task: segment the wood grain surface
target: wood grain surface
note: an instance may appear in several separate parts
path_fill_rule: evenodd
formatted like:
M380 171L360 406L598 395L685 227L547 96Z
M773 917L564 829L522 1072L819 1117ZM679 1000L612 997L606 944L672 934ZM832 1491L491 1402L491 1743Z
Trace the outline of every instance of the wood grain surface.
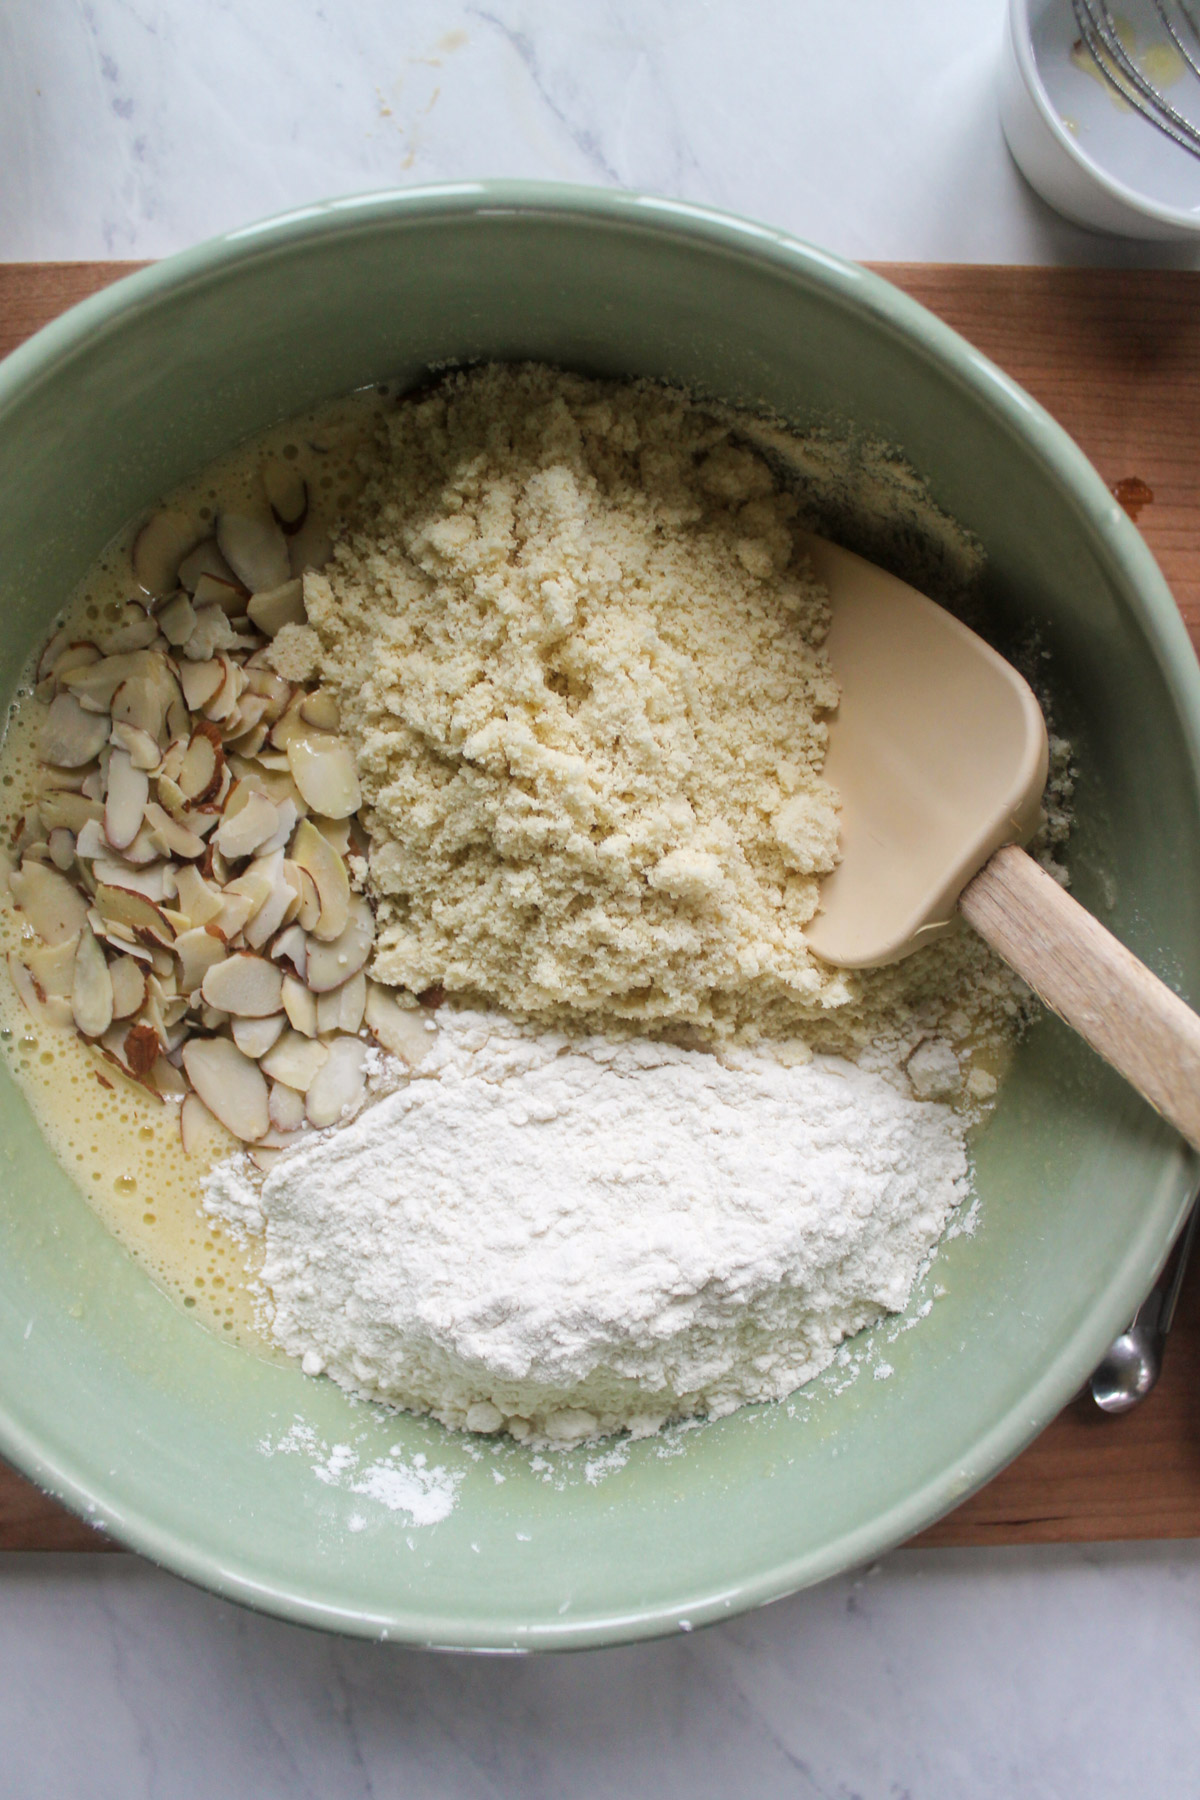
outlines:
M1200 646L1200 274L1185 272L885 264L880 271L952 325L1030 391L1072 433L1109 485L1125 498L1175 594L1195 645ZM1084 1396L1073 1402L1027 1451L975 1496L914 1541L923 1545L970 1545L1200 1536L1200 1262L1185 1283L1161 1381L1149 1400L1125 1418L1106 1418ZM61 311L136 266L125 263L0 265L0 356ZM0 1464L0 1549L96 1549L111 1547L96 1533Z

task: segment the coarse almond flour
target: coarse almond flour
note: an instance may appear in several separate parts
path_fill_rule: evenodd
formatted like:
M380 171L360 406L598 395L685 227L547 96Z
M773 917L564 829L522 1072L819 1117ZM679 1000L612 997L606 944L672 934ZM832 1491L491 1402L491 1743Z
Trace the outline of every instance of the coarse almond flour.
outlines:
M310 628L289 628L277 657L319 659L356 747L372 839L370 879L377 906L376 977L418 992L430 986L561 1029L698 1030L706 1037L797 1037L816 1047L851 1052L881 1033L935 1025L962 1042L1016 1011L1014 980L966 931L895 969L850 976L815 960L803 936L837 852L836 798L820 776L837 681L822 652L829 602L795 545L796 494L728 420L658 385L600 383L538 367L489 367L455 377L391 413L378 465L326 571L304 582Z

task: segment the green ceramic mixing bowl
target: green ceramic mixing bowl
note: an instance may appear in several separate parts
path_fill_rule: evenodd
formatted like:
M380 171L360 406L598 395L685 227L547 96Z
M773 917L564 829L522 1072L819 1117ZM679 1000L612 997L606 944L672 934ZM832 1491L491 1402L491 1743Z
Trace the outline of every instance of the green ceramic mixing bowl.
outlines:
M1053 1020L1030 1033L978 1149L979 1229L945 1244L921 1293L945 1292L913 1331L882 1326L856 1349L863 1371L837 1370L795 1400L612 1452L540 1457L350 1403L339 1390L216 1341L165 1297L102 1229L44 1145L6 1071L2 1079L3 1175L0 1199L0 1451L70 1505L166 1566L228 1596L293 1619L416 1643L512 1649L593 1645L692 1627L816 1581L906 1538L986 1480L1062 1408L1131 1313L1164 1257L1196 1178L1192 1158L1152 1113ZM878 278L764 228L685 205L627 195L502 183L415 190L319 205L178 255L75 308L0 367L0 597L6 690L68 591L117 526L203 462L258 427L375 378L414 375L445 358L536 358L609 375L650 374L793 418L846 417L900 445L944 507L986 546L993 598L1041 627L1074 696L1082 771L1070 859L1077 895L1184 994L1200 998L1200 679L1172 600L1141 540L1080 453L1037 406L949 330Z

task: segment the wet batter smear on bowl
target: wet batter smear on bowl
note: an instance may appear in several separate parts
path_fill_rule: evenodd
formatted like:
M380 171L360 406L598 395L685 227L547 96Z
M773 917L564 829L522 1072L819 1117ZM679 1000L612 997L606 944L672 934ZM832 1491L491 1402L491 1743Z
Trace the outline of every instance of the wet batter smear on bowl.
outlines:
M847 974L811 955L804 934L837 853L837 798L820 775L837 677L822 653L829 606L795 542L827 443L795 443L654 384L605 384L531 367L476 369L399 402L380 389L268 434L190 484L109 552L40 657L4 748L12 846L7 1040L44 1131L107 1221L207 1321L285 1351L356 1392L475 1430L562 1444L783 1396L828 1364L842 1339L898 1309L970 1186L967 1129L987 1109L1029 1002L1017 982L966 927L894 968Z

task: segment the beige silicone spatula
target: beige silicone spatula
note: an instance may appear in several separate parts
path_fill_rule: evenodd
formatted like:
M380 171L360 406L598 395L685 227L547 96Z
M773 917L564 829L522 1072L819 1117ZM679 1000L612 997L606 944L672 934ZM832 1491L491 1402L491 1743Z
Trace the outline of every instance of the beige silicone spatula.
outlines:
M832 623L826 647L843 696L831 723L825 774L841 798L841 861L823 883L820 910L805 934L813 952L837 966L866 967L895 962L949 929L957 910L1053 1009L1200 1151L1200 1018L1070 896L1021 847L1035 831L1047 769L1047 732L1037 699L1019 673L979 637L937 604L865 560L814 535L808 545L816 573L831 591Z

